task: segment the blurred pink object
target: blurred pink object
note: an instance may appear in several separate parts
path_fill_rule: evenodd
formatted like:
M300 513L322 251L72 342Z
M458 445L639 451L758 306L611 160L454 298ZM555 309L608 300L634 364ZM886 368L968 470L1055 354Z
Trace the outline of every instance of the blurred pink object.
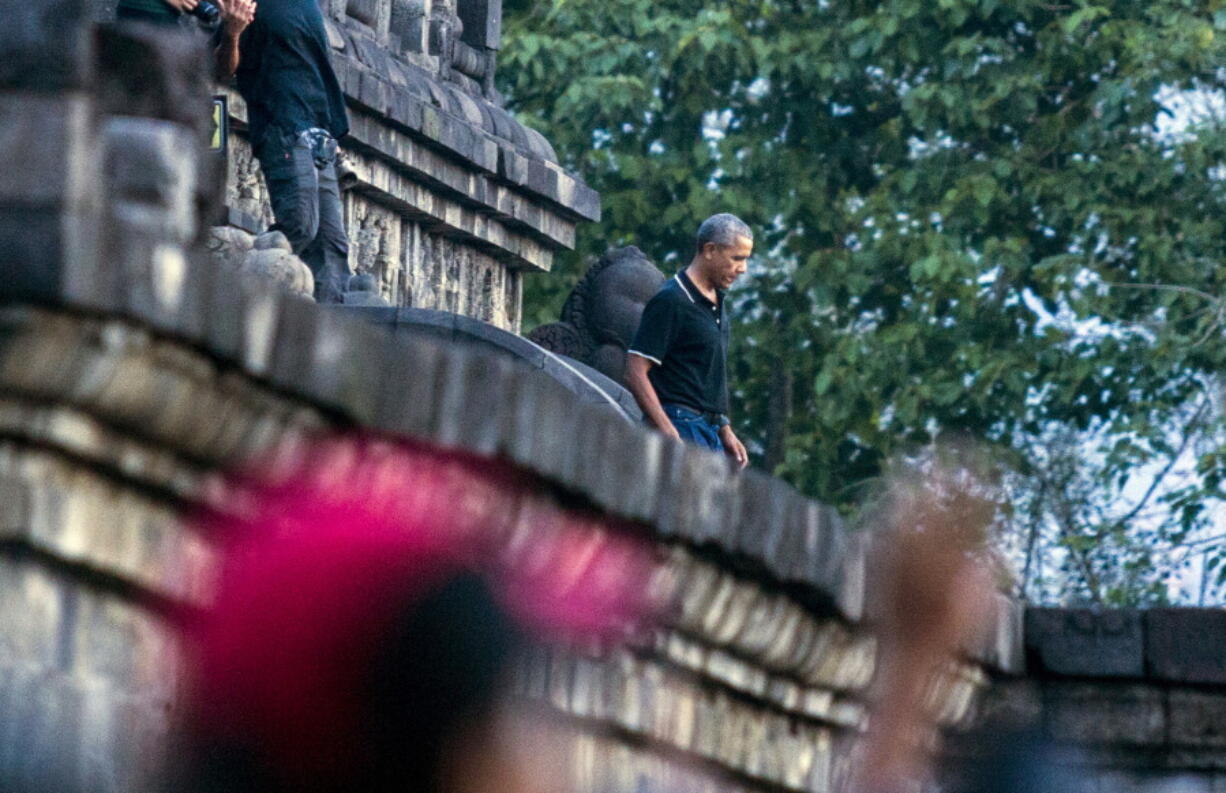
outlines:
M274 763L306 778L361 756L364 674L395 624L424 594L465 571L479 573L526 634L540 638L584 638L622 635L652 613L647 591L654 567L651 548L554 508L542 512L540 533L529 525L514 554L506 549L521 497L530 493L515 472L485 461L381 443L337 439L300 452L295 461L270 464L265 475L237 478L233 506L243 517L202 519L200 529L229 537L215 605L194 631L196 685L194 703L199 726L215 737L262 746Z

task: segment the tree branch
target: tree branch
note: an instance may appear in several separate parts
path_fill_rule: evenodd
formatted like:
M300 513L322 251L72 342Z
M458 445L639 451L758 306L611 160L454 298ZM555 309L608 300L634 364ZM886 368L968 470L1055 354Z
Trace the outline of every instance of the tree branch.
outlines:
M1139 502L1125 515L1114 522L1115 526L1122 529L1130 521L1138 515L1148 502L1167 475L1171 472L1188 445L1196 426L1201 420L1209 406L1209 401L1206 397L1201 403L1193 417L1184 428L1183 437L1179 446L1171 455L1167 463L1162 470L1152 481Z

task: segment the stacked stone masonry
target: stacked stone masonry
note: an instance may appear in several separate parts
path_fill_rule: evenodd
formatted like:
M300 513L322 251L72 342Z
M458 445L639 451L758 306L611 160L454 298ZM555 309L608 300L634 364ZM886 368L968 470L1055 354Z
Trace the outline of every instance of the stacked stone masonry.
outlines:
M375 276L382 296L394 305L441 309L463 313L508 329L518 330L523 272L549 270L554 252L574 246L575 223L600 218L599 196L561 166L551 146L538 132L517 122L505 109L492 83L501 31L501 0L333 0L323 3L333 64L348 103L352 130L344 145L357 182L344 199L353 270ZM264 185L245 134L246 108L238 94L227 90L234 134L227 157L226 202L229 212L215 216L255 234L273 221ZM102 0L91 8L95 19L113 19L113 1Z
M411 339L220 268L194 242L200 222L220 210L206 158L186 166L171 155L198 131L165 82L135 99L98 92L95 41L81 1L0 2L0 106L0 154L45 165L38 180L19 175L0 181L0 540L0 775L60 791L156 791L158 763L180 696L178 616L210 601L219 543L188 518L241 505L223 472L257 462L275 471L294 464L309 441L341 431L379 440L351 463L375 465L390 443L423 467L455 469L461 519L497 537L508 560L557 523L585 524L593 540L630 533L652 539L662 562L650 589L676 605L652 640L615 652L556 648L523 669L519 691L553 717L573 742L569 754L580 790L827 791L834 789L864 722L864 695L875 661L865 537L848 531L837 514L761 473L735 474L721 456L673 444L581 399L544 372L454 346ZM437 251L438 266L471 253L507 262L507 247L479 248L475 232L456 233L470 213L546 248L566 238L530 209L565 219L592 216L539 141L493 112L491 32L446 37L458 27L446 4L351 2L330 10L335 47L356 63L344 78L354 105L384 112L356 152L378 165L355 196L355 246L395 270L414 244ZM1030 650L1054 668L998 688L1033 693L1052 707L1098 709L1099 722L1122 725L1107 737L1134 749L1162 734L1171 771L1220 788L1221 755L1214 654L1157 653L1204 629L1161 614L1146 619L1140 680L1131 661L1114 661L1125 675L1059 679L1050 647ZM970 724L988 673L1008 680L1022 671L1022 610L1002 596L993 624L933 686L930 705L951 728ZM362 90L372 52L424 73L433 108L419 122L388 122L382 81ZM470 268L429 286L463 312L511 312L464 283ZM149 74L199 73L199 55L113 35L152 58ZM368 199L393 177L437 192L433 203ZM463 158L445 138L462 117L471 135ZM471 461L492 459L516 477L483 479ZM480 97L481 135L459 96ZM1052 710L1052 727L1078 721ZM401 267L404 288L425 289Z
M762 474L735 475L720 456L663 442L606 407L584 402L547 372L457 347L411 339L217 266L192 230L215 209L207 158L184 166L173 157L196 132L193 117L180 115L165 85L136 97L99 95L87 76L96 38L80 34L57 53L0 38L5 95L32 91L50 105L77 110L21 123L0 140L9 147L37 134L65 177L39 187L6 185L0 210L6 276L0 285L0 459L1 699L10 704L0 717L0 767L8 780L67 791L155 790L157 763L180 697L177 615L210 602L219 544L189 516L230 511L243 501L223 472L245 465L290 466L308 441L344 429L414 444L416 465L466 470L466 459L495 458L517 477L482 480L470 471L454 501L471 524L502 540L508 559L560 522L589 526L594 541L628 532L653 538L663 562L650 589L676 605L669 622L648 644L614 654L556 650L521 689L573 736L575 772L585 779L655 779L705 789L828 791L863 720L863 690L872 673L874 645L865 628L865 548L834 513ZM964 719L981 663L1008 668L1017 658L995 633L982 641L933 693L949 723ZM202 56L110 32L112 46L129 47L175 74ZM66 241L28 239L43 228L110 229ZM49 83L45 59L84 65L67 84ZM43 23L39 8L3 6L28 31ZM88 171L89 152L110 151L111 167ZM134 116L136 101L157 118Z
M1091 793L1218 793L1226 788L1226 610L1172 607L1152 610L1035 608L1027 610L1025 623L1026 677L999 681L980 703L982 723L994 730L1026 729L1066 749L1062 762L1082 779ZM955 741L951 747L960 770L979 762L975 743Z
M549 271L555 251L573 247L576 222L600 218L599 196L558 164L554 150L541 135L507 114L491 84L499 35L500 1L450 3L446 0L334 0L325 6L333 63L350 107L351 131L344 145L357 182L344 201L353 269L376 276L382 295L393 305L441 309L463 314L518 331L523 272ZM258 166L243 135L247 113L240 97L230 90L228 103L237 132L229 155L226 201L254 232L272 221Z
M52 576L61 590L98 588L133 620L154 625L160 639L131 648L153 670L174 651L140 654L140 649L173 647L173 626L162 619L156 604L208 604L215 543L189 529L183 515L198 509L225 510L232 499L216 472L224 466L284 455L320 431L353 425L361 413L390 435L426 438L437 444L430 460L447 459L447 446L511 456L511 431L548 421L531 407L550 404L557 385L452 348L384 346L384 366L413 367L436 402L363 397L348 389L363 381L344 372L345 354L380 341L364 323L337 323L333 315L280 293L241 289L246 317L216 316L216 323L236 322L242 330L227 353L219 356L215 338L149 331L137 312L111 307L113 319L95 318L97 303L53 308L9 307L0 316L0 487L6 495L2 541L20 575ZM702 543L672 507L657 508L647 527L669 514L681 531L655 532L668 556L662 579L677 607L670 628L636 653L591 657L564 653L536 666L549 677L524 691L548 703L582 735L635 735L645 743L639 749L656 764L678 752L745 783L817 791L830 789L837 741L862 727L860 696L872 673L872 644L813 582L810 602L831 604L821 612L782 594L768 554L758 551L759 572L751 577L709 557L719 531L704 527ZM519 464L545 475L527 492L497 492L481 515L488 526L496 513L520 516L505 532L540 532L558 508L553 492L588 493L583 479L562 480L542 459L525 456ZM520 396L519 407L492 426L473 430L459 403L490 388ZM938 694L949 722L961 720L982 678L968 668L951 673L952 690ZM174 702L173 684L153 688L126 672L109 683L164 716ZM294 386L281 377L306 370L295 362L331 360L336 374ZM65 627L27 624L25 608L8 612L23 625L10 636L57 637ZM282 327L308 343L307 355L278 356L286 346L267 342ZM657 472L662 490L675 488L686 458L704 459L702 451L679 449L682 463ZM593 520L615 530L623 516L594 504ZM567 433L573 438L590 416L574 415ZM305 333L312 325L331 325L332 338ZM394 419L378 409L389 401L398 405ZM59 361L61 366L29 366L30 361ZM32 651L23 646L12 657L29 659ZM519 453L557 447L528 444Z

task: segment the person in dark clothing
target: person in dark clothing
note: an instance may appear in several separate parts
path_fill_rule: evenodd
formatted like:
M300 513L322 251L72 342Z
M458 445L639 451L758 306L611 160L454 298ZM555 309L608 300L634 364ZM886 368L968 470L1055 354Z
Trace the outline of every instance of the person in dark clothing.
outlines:
M130 21L172 25L177 24L184 13L192 12L198 4L198 0L119 0L116 9L116 19L120 21Z
M349 275L348 241L343 222L336 168L338 142L349 130L342 92L331 65L323 16L315 0L261 0L258 7L250 0L225 0L216 53L220 77L236 77L237 88L247 104L250 141L264 175L278 229L285 233L293 248L315 274L315 298L322 303L341 303Z
M730 426L726 362L730 330L724 304L724 292L745 270L753 246L752 233L745 223L731 214L718 214L703 222L698 232L696 252L690 264L665 283L646 306L627 356L626 381L647 420L667 436L728 454L744 469L748 461L747 452Z

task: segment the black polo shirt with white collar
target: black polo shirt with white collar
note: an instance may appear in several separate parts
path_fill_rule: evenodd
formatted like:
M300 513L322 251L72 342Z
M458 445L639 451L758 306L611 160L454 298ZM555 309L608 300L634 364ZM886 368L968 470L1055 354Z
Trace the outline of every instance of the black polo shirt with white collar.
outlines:
M683 269L663 285L646 306L629 352L658 364L650 369L649 378L660 401L682 405L701 412L727 414L729 410L726 369L726 357L730 336L722 292L717 290L715 302L708 300L695 286Z

